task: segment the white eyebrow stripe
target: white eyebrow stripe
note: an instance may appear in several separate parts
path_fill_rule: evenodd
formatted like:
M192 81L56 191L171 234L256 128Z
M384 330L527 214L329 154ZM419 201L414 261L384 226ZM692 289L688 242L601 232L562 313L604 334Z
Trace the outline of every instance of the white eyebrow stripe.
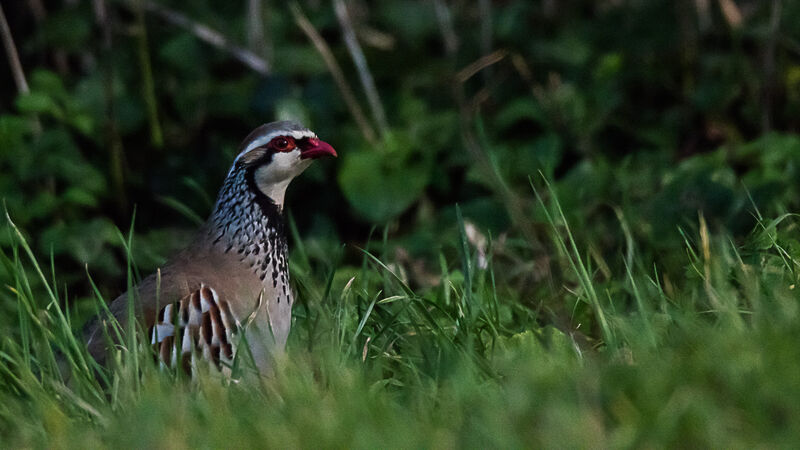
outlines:
M317 138L316 134L308 130L277 130L263 136L261 136L255 139L236 157L235 162L243 155L254 149L266 144L274 138L280 136L290 136L295 139L312 138Z

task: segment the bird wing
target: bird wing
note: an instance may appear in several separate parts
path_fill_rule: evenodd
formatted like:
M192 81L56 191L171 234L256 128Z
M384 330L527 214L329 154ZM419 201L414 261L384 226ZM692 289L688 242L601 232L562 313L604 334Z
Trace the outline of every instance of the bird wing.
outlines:
M242 327L232 311L228 302L220 297L212 287L202 284L199 288L177 301L166 305L159 310L155 322L150 329L151 343L154 347L162 365L173 367L180 365L187 374L191 374L191 369L198 359L204 360L220 370L225 370L232 364L236 349L236 336Z

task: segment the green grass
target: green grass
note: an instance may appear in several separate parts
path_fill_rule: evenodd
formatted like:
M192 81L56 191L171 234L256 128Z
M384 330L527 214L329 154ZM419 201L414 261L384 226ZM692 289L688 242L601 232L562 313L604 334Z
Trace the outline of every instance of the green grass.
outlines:
M42 268L19 230L1 261L14 280L2 292L6 313L16 313L0 347L0 434L4 446L47 447L236 448L241 447L434 448L645 447L791 447L800 437L800 305L797 300L796 217L788 214L772 221L761 219L748 241L736 244L724 234L711 234L701 214L696 231L676 230L684 235L684 245L670 250L685 254L685 266L668 273L644 263L629 234L618 262L605 261L588 251L593 243L580 241L583 232L570 227L554 192L548 185L536 190L552 242L552 266L560 269L559 276L540 283L547 299L533 298L513 283L514 265L489 253L488 265L482 268L465 233L460 210L452 228L460 230L442 253L438 285L412 288L405 270L390 257L394 244L384 239L363 250L361 266L341 264L337 251L321 251L314 241L295 246L292 261L299 299L289 346L272 377L230 384L208 376L191 383L156 368L139 334L124 340L109 369L99 367L87 356L69 308L61 309L70 295L59 290L54 265ZM560 307L569 312L567 325L556 323L546 311ZM120 235L129 249L136 241Z
M347 2L361 51L353 53L332 2L283 2L156 2L163 11L130 9L139 2L109 2L104 24L87 2L47 2L47 13L33 18L26 2L3 2L30 91L18 94L6 69L0 88L0 197L19 227L0 225L0 447L482 447L797 447L800 388L797 215L800 210L800 64L800 2L656 2L416 1ZM296 117L341 151L339 160L316 163L291 187L292 276L298 301L289 345L271 378L230 383L209 377L193 382L154 366L147 340L106 323L120 345L106 368L87 356L80 330L88 317L107 314L106 302L161 263L205 216L243 136L266 120ZM264 57L271 74L254 73L229 50L211 45L167 17L183 16ZM122 232L135 204L143 205L134 231ZM338 69L311 39L316 33L325 41ZM265 42L254 39L260 3ZM351 91L367 117L342 101ZM298 10L308 18L314 33L297 25ZM381 101L363 102L372 85L372 79ZM362 52L367 65L350 64Z

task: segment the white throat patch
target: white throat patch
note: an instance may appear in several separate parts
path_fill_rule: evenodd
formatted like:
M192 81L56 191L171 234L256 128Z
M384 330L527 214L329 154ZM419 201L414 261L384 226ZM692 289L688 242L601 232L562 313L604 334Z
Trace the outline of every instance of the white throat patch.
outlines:
M301 153L298 148L289 152L280 152L274 154L270 163L257 168L254 174L254 180L257 187L260 191L275 202L278 206L282 208L284 202L285 194L287 188L292 179L304 171L311 163L311 159L301 159ZM278 135L285 135L285 133Z

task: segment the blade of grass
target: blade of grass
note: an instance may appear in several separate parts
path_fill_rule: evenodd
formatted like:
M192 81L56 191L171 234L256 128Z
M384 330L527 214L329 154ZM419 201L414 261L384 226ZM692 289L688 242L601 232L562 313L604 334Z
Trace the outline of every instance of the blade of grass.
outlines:
M606 318L595 289L589 272L584 263L566 218L559 202L555 190L541 171L539 172L549 192L557 214L556 219L552 216L544 200L535 186L532 179L528 179L538 201L541 206L550 225L555 242L567 258L570 266L578 279L579 283L598 319L606 345L616 349L617 344L614 334ZM558 230L555 219L561 220L569 242L569 248Z

